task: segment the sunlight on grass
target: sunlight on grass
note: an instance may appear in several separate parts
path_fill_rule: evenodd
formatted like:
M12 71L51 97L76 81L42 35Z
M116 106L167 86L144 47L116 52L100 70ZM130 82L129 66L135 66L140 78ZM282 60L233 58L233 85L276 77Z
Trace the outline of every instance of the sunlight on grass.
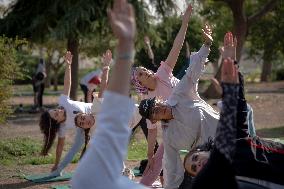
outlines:
M46 156L39 156L41 150L42 144L41 142L30 138L16 138L14 139L7 139L0 141L0 164L9 166L12 165L24 165L28 164L32 165L51 164L55 163L55 147L54 145L50 153ZM147 144L146 139L138 142L133 139L129 145L128 160L138 160L145 159L146 157ZM72 163L77 163L79 160L81 150L73 159ZM66 145L63 152L62 157L63 158L70 148L70 145Z
M138 141L134 139L133 138L130 142L129 146L128 147L128 158L126 159L131 160L139 160L146 159L147 153L147 142L146 140L142 140Z

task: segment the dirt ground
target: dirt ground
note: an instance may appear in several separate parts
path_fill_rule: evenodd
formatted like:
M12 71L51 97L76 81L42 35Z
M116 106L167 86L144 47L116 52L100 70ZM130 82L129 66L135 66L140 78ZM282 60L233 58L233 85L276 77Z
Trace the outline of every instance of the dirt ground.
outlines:
M284 81L279 82L250 84L246 84L247 100L254 110L254 117L255 125L257 130L267 128L284 127ZM52 165L44 165L6 166L0 165L0 189L28 188L33 189L41 189L50 188L51 186L58 185L68 184L68 182L61 182L42 184L34 184L21 178L20 176L28 173L33 174L50 172ZM38 125L39 114L20 113L16 113L8 120L7 124L0 126L0 137L1 139L17 137L28 137L40 139L42 138ZM32 104L32 98L28 96L26 97L13 97L12 102L15 106L21 103L24 105L28 105ZM56 104L57 98L50 96L44 96L44 104L47 105ZM138 165L139 161L127 161L126 163L128 167L132 168ZM72 171L77 166L74 164L67 166L67 171ZM138 132L135 137L138 139L143 138L142 132ZM211 100L207 102L212 105L218 100ZM70 144L72 137L66 140ZM71 136L75 136L73 132L69 131ZM284 132L280 135L284 136Z

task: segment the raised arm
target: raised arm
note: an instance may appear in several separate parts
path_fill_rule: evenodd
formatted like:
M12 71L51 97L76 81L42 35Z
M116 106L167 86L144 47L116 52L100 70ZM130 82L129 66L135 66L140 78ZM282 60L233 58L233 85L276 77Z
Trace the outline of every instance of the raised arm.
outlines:
M216 133L215 144L217 149L231 162L234 154L235 148L236 139L237 131L237 106L238 102L239 82L238 72L236 67L232 59L225 59L222 66L221 75L222 84L223 92L223 103L220 118L217 129Z
M144 42L146 46L148 56L154 66L156 66L155 63L154 58L154 54L151 47L150 40L148 36L145 36L144 38Z
M193 6L189 5L186 10L185 14L183 15L181 28L180 29L175 39L171 50L166 60L166 62L171 68L175 68L174 67L177 61L181 48L182 48L186 33L188 27L188 23L192 12L192 7Z
M190 77L193 83L196 83L200 77L205 67L206 58L208 57L210 51L210 47L213 41L212 36L212 31L210 26L206 24L202 30L203 40L203 44L199 51L195 54L190 57L190 60L191 62L187 71L187 76Z
M102 69L103 71L101 79L100 88L98 95L98 98L102 98L103 91L106 89L108 81L109 69L110 69L109 66L112 60L112 52L108 49L103 55L103 67Z
M67 51L64 57L64 58L66 65L64 79L64 87L63 94L69 97L70 93L71 85L71 70L72 58L73 56L70 51Z

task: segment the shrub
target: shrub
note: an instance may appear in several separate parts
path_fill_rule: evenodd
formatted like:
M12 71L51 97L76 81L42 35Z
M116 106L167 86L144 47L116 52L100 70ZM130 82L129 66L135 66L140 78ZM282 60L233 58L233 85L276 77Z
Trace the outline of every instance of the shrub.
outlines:
M26 43L24 40L15 39L10 39L4 36L0 37L0 91L0 123L3 123L11 112L11 108L8 102L8 101L12 94L12 85L14 80L17 79L24 77L21 73L20 66L21 65L17 64L16 57L16 53L17 49L21 44Z

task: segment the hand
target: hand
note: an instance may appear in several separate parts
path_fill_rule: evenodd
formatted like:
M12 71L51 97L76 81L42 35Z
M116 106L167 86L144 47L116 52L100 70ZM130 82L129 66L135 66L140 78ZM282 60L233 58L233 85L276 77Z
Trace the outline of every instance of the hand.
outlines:
M231 32L227 32L224 37L224 48L223 53L222 55L223 59L230 58L233 60L236 60L236 53L237 41L236 36L234 40L233 38L233 34Z
M143 173L143 176L148 174L152 172L153 171L154 163L155 165L155 160L152 156L151 158L148 158L148 162L146 167Z
M51 170L51 172L56 170L58 167L58 165L54 165Z
M70 51L67 51L64 57L65 62L69 65L73 64L72 63L72 58L73 56Z
M144 41L146 45L150 45L150 40L148 36L145 36L144 39Z
M114 34L119 40L128 40L133 41L136 33L136 24L135 20L134 11L132 5L126 2L128 1L124 0L115 0L112 9L108 9L107 11L109 19L110 24Z
M184 23L188 23L192 13L193 8L191 4L189 4L182 18L182 22Z
M232 59L228 58L226 59L225 59L222 66L221 75L221 81L224 83L238 84L239 83L238 70L234 64L234 61Z
M221 96L223 91L222 92L222 88L220 84L216 78L211 78L211 80L210 78L211 82L215 88L219 96Z
M112 60L112 54L111 50L108 49L103 55L103 67L105 67L109 66Z
M207 24L206 23L203 29L202 28L203 36L204 44L208 46L212 46L211 45L213 41L212 34L212 28Z

